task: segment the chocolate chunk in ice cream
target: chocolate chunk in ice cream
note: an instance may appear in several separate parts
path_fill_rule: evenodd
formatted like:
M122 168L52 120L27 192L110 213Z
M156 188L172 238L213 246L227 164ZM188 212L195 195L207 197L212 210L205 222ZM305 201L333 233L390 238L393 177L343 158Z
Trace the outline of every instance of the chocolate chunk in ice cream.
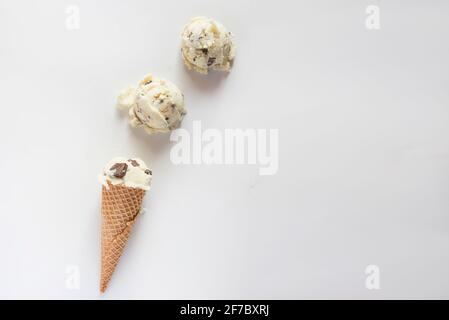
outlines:
M129 166L125 163L116 163L109 169L112 171L116 170L115 171L113 174L114 177L119 178L123 178L126 174L128 167Z
M139 165L139 164L136 160L132 159L128 159L128 163L129 162L133 165L131 166L138 167Z

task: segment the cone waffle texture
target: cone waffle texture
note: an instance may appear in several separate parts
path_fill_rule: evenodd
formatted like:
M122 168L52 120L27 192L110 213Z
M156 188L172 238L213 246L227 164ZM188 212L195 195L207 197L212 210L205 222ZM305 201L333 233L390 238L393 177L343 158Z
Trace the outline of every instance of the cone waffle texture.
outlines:
M103 186L102 191L102 203L101 207L102 219L101 250L101 270L100 291L103 292L105 291L127 242L136 218L140 211L143 198L145 194L145 190L127 187L122 185L113 185L109 183L109 188Z

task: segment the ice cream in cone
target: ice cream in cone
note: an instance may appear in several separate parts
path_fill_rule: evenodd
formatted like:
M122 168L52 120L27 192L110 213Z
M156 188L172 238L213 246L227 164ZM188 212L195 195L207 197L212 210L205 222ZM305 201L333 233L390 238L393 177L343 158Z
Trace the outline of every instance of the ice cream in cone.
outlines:
M150 185L152 177L152 173L141 159L114 158L105 168L100 178L102 183L102 194L101 213L102 217L101 238L101 268L100 291L105 291L125 247L136 219L140 212L143 198Z

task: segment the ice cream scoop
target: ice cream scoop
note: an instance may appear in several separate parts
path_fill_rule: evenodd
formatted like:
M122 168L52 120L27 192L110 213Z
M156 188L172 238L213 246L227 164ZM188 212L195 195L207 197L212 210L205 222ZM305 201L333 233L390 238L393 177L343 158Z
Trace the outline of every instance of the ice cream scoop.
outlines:
M130 158L116 157L109 162L104 169L100 179L101 183L107 188L109 187L109 183L112 185L122 185L128 187L146 190L149 190L152 177L152 172L141 159L135 158Z
M187 112L184 103L184 96L178 88L171 82L163 79L156 78L151 75L147 75L140 82L136 88L132 87L125 88L119 95L117 101L117 107L121 109L128 109L130 124L134 127L143 127L148 134L157 133L163 133L168 132L179 127L183 119Z
M212 19L204 17L197 17L192 19L184 28L182 35L182 55L185 65L189 68L203 74L207 74L209 70L214 70L229 71L233 60L235 56L235 47L232 38L232 34L220 23Z

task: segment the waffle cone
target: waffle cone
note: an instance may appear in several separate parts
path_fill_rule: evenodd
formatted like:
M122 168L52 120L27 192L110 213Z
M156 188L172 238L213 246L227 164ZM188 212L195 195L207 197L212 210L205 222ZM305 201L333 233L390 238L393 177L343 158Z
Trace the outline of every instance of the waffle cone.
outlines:
M101 244L101 268L100 291L104 293L112 276L128 240L131 230L140 211L143 198L145 194L145 190L127 187L122 185L113 185L109 183L109 187L102 186L102 198L101 211L102 215Z

